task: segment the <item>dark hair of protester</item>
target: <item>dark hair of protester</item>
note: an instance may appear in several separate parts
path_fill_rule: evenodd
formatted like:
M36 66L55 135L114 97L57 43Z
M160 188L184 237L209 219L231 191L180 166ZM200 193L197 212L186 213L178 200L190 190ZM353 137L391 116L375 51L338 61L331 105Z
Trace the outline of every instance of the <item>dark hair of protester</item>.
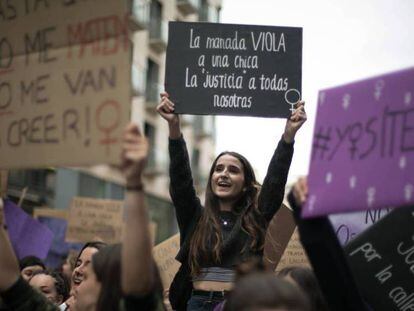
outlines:
M31 278L33 274L37 271L45 270L46 268L42 260L39 258L35 256L27 256L19 260L19 265L22 277L27 281Z
M120 279L121 275L121 247L120 243L115 245L110 245L100 249L97 253L92 256L92 267L97 279L101 284L101 289L97 303L96 310L118 310L120 300L122 295Z
M27 256L19 260L20 271L21 269L22 271L25 267L32 266L36 266L36 265L40 266L44 269L46 269L46 268L42 260L39 258L35 256Z
M101 284L101 288L99 294L96 305L96 310L109 310L114 311L119 310L119 304L122 297L121 280L121 244L116 244L107 246L99 250L92 258L92 269L96 276L97 281ZM163 292L161 280L156 265L154 265L155 281L154 290L159 292L159 297L162 297Z
M269 309L282 308L287 311L310 311L308 299L304 293L296 286L276 276L272 273L254 273L239 280L230 294L224 306L224 311L257 311L265 309Z
M69 296L70 286L67 279L63 276L60 272L47 270L42 270L44 271L38 271L34 273L29 283L29 284L33 286L32 281L34 282L35 281L35 277L39 275L43 275L50 276L54 281L54 288L56 292L56 296L54 300L58 305L64 302ZM40 292L46 296L49 300L48 294L50 294L50 292L44 292L42 288L39 288Z
M317 280L313 272L310 268L306 267L296 266L290 266L281 270L278 275L285 278L290 277L303 291L308 297L311 305L311 311L327 311L329 310L325 301Z
M104 242L98 241L92 241L85 243L85 244L79 252L76 258L75 265L76 268L76 263L79 259L79 258L84 250L87 248L94 248L98 250L100 250L105 247L109 245L108 244Z
M264 246L265 232L262 225L257 222L261 215L258 209L257 199L260 186L256 180L253 168L247 159L237 152L232 152L226 151L219 154L214 161L211 167L207 184L204 213L202 215L191 240L189 257L191 270L193 275L197 275L200 270L200 262L210 254L209 249L212 250L213 258L215 262L221 262L221 252L223 241L219 214L220 212L219 198L213 192L211 180L218 160L224 155L229 155L238 159L241 163L243 167L244 179L244 189L235 205L233 212L242 216L242 225L251 239L251 244L245 246L260 252Z
M75 266L74 270L73 270L71 279L72 283L72 290L79 286L83 279L85 267L90 263L92 259L92 255L107 245L106 243L98 241L92 241L86 243L82 248L76 257Z

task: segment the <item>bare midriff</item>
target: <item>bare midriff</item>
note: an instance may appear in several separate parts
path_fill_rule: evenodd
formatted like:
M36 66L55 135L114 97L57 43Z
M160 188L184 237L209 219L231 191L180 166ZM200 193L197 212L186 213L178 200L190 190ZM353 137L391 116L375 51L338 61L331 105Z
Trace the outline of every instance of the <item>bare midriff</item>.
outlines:
M210 291L229 291L233 288L234 284L233 282L227 282L207 281L195 281L197 282L193 282L193 287L195 290Z

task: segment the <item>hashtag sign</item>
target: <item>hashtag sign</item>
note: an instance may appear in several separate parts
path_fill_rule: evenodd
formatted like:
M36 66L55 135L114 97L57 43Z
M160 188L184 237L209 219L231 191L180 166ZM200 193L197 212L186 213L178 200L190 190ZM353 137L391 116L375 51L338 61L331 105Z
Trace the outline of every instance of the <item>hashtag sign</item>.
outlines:
M324 130L322 126L315 135L313 141L312 152L312 159L313 159L319 155L318 159L322 160L325 159L325 153L329 151L329 145L331 138L331 128L327 129L324 133Z
M411 104L411 96L414 92L414 67L403 71L387 74L329 89L322 90L318 97L317 113L312 146L312 155L308 179L309 189L309 197L313 201L304 206L303 215L309 217L339 213L401 206L414 203L414 147L414 108Z

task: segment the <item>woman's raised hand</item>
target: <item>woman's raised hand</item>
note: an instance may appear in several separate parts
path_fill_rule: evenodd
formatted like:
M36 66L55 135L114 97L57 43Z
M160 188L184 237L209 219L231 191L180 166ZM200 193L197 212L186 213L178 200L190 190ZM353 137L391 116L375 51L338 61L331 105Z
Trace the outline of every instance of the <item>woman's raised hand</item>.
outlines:
M170 101L168 93L164 92L160 94L161 98L161 102L157 105L156 109L159 114L170 124L174 124L178 123L179 119L178 115L174 113L175 106L173 102L171 101Z
M124 131L121 158L121 164L120 168L126 179L127 186L134 187L140 187L142 184L142 174L145 167L149 148L148 143L146 139L141 133L137 125L130 123Z
M292 143L294 140L296 133L302 125L306 122L307 118L307 116L304 107L305 102L304 101L300 101L296 104L296 108L293 112L289 119L287 119L287 120L283 137L286 143Z
M307 199L308 195L308 189L307 178L305 177L300 177L295 183L293 186L291 192L292 190L293 197L295 200L296 205L300 207L304 205Z
M173 139L178 139L181 135L180 122L179 117L178 115L174 113L174 102L170 101L168 93L164 92L160 94L161 98L160 104L158 105L156 109L159 114L166 120L167 120L169 127L169 137Z

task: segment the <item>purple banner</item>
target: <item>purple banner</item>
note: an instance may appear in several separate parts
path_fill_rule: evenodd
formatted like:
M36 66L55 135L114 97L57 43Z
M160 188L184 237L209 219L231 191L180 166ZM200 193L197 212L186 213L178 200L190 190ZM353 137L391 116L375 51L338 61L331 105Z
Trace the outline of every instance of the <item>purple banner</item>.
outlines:
M26 256L33 255L42 259L46 258L48 252L52 243L53 237L53 233L44 225L40 223L25 212L10 200L6 199L4 202L4 208L6 223L8 227L9 237L16 255L20 259Z
M309 198L303 212L303 216L308 217L337 213L402 206L414 204L414 67L406 70L384 75L338 87L321 91L319 94L318 109L313 140L312 155L309 177Z
M59 268L62 263L67 256L70 250L74 249L74 250L78 251L82 248L83 244L81 243L69 243L65 242L65 238L68 222L67 224L67 220L56 218L48 217L44 217L42 216L38 218L39 222L45 225L53 232L54 236L52 244L47 257L44 262L50 268Z

